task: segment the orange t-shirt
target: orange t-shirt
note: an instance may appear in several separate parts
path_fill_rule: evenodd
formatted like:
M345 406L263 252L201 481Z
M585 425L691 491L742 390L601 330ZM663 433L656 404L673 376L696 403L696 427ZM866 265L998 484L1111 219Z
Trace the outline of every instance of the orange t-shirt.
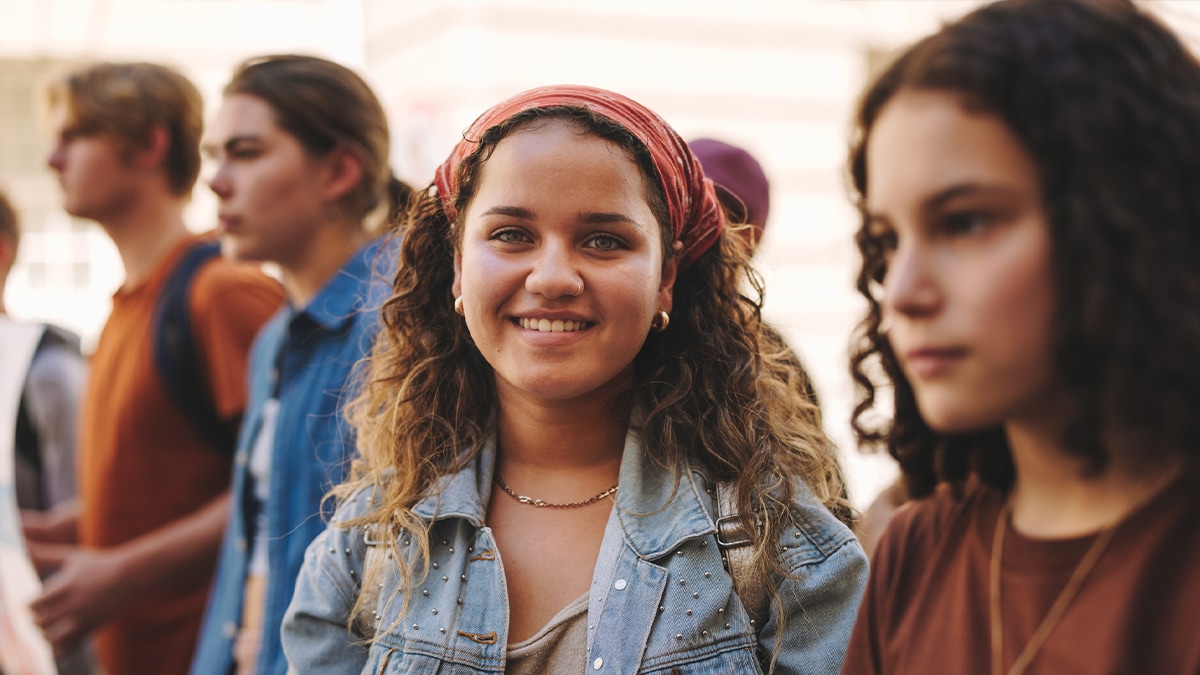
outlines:
M190 237L166 256L145 282L114 294L112 311L93 354L80 432L80 542L86 546L107 547L121 544L196 511L228 488L232 459L208 445L174 404L154 364L154 309L160 293L184 251L200 237ZM284 300L281 287L254 267L213 259L198 270L189 289L190 319L201 367L218 413L234 429L239 422L246 402L247 358L254 335ZM106 673L187 673L211 583L211 571L189 582L183 590L149 596L133 604L96 633L98 656Z

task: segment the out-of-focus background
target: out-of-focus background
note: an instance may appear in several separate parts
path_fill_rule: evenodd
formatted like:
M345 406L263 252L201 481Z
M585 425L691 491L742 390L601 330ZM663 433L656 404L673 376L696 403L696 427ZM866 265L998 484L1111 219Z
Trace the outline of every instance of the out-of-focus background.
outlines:
M41 82L55 71L80 60L152 60L175 66L198 83L210 118L219 103L221 88L240 59L259 54L301 52L325 56L356 68L373 86L388 111L393 137L392 163L397 176L423 187L466 126L489 105L531 86L571 82L621 91L663 115L685 138L714 137L745 147L760 160L773 185L770 219L756 261L767 283L766 314L801 354L824 401L827 428L842 449L853 501L862 509L896 474L890 458L858 454L848 427L852 392L846 364L847 341L861 308L852 284L857 258L851 236L857 221L846 195L844 166L851 115L858 93L893 52L980 3L976 0L0 0L0 184L19 208L25 233L5 301L13 317L52 321L83 334L86 350L94 344L122 275L115 249L95 224L71 218L59 208L57 186L43 162L51 144L38 105ZM1194 45L1200 42L1200 1L1162 0L1146 3ZM187 217L193 230L212 227L216 202L203 182L203 171Z

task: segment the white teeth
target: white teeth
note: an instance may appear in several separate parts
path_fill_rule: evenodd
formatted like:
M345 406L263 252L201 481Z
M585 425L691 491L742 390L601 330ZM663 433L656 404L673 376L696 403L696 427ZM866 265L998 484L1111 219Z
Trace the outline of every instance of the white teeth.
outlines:
M572 332L582 330L588 325L586 322L569 320L558 320L521 318L518 323L523 329L534 330L541 332Z

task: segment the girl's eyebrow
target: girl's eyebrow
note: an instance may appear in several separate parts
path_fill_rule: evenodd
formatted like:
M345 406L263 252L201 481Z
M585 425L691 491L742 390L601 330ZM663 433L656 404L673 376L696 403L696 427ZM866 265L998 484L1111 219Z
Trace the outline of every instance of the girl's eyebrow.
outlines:
M1014 198L1019 191L1012 187L1001 184L992 184L970 181L949 186L924 200L922 210L927 213L935 211L942 207L948 202L960 197L982 195Z
M526 220L533 220L535 217L532 211L523 207L501 205L492 207L481 214L483 216L497 215Z
M921 202L920 212L927 214L935 212L944 207L946 203L960 197L981 195L1013 198L1017 196L1018 190L1006 185L982 183L974 181L969 181L949 186L928 197ZM866 215L868 222L878 222L886 224L891 222L887 213L872 211L868 209Z
M259 136L248 134L235 136L228 139L219 145L227 152L232 151L239 143L248 142L257 142L261 140ZM215 156L218 145L211 142L204 142L201 147L202 153L211 158Z
M614 223L622 223L639 224L635 220L621 213L601 212L580 213L580 222L591 225Z

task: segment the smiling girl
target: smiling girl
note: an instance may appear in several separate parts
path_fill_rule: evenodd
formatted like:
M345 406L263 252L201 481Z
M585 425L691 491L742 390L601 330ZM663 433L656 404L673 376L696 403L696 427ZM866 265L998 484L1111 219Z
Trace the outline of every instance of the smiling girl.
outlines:
M1008 0L980 9L909 49L867 90L859 111L851 168L863 221L857 239L864 260L857 285L870 306L852 359L862 395L854 424L865 444L887 445L916 501L898 513L881 539L844 673L1200 673L1200 630L1194 616L1200 588L1200 495L1195 486L1200 459L1200 320L1200 190L1200 66L1170 31L1125 0ZM891 385L895 419L884 429L870 423L876 392Z
M352 408L362 455L350 481L336 490L342 506L329 530L310 547L284 629L284 649L297 672L583 672L754 672L774 666L781 672L837 672L866 572L864 556L852 534L826 507L841 508L834 456L808 402L787 384L789 367L757 349L763 339L760 284L747 266L745 247L727 238L713 188L681 138L655 114L621 95L588 87L566 86L530 90L492 108L475 122L438 172L435 184L415 205L404 233L401 264L366 384Z

